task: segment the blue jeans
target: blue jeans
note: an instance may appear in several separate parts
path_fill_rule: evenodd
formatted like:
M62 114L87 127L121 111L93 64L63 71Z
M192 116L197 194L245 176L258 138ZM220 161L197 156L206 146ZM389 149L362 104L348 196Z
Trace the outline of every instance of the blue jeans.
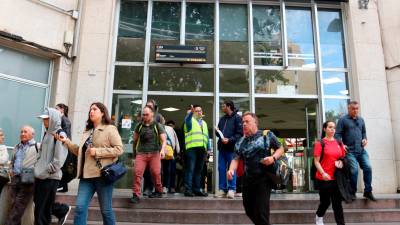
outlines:
M195 147L197 148L191 148L187 150L186 149L185 171L185 191L188 192L192 192L196 193L200 192L200 188L201 176L205 159L206 154L205 153L205 149L200 147L199 148Z
M76 200L76 204L74 220L74 225L87 225L87 217L89 204L95 192L97 193L99 203L104 225L115 225L115 217L112 208L112 202L113 184L106 183L101 177L98 178L80 179L77 197Z
M172 160L162 160L162 172L163 170L162 179L163 177L162 181L163 187L169 188L168 189L170 192L172 187L172 189L175 189L176 171L176 163L175 159L170 159Z
M364 150L360 153L347 153L346 156L348 158L348 162L349 164L351 177L350 178L350 182L353 192L353 194L355 194L357 190L358 170L358 165L360 165L360 167L363 171L363 175L364 183L365 187L364 192L371 192L372 190L371 181L372 183L372 171L369 159L368 153Z
M235 191L236 189L236 172L232 180L227 181L227 178L226 173L229 168L231 162L233 158L233 152L226 151L222 151L220 150L218 154L218 162L219 182L219 189L225 191L223 192L228 192L228 190L232 190Z

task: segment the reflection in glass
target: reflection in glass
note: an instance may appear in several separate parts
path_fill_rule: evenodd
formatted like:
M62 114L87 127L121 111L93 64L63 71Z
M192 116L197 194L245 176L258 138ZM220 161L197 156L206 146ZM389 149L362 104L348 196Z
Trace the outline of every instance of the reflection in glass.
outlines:
M151 37L152 37L150 54L151 56L151 61L155 61L155 45L159 44L168 45L178 45L180 36L180 21L181 7L180 3L172 2L154 2L153 8Z
M253 12L254 46L254 63L257 65L282 65L283 61L282 60L281 30L280 9L279 7L267 6L259 6L255 5L257 6L253 6Z
M212 92L214 87L213 78L213 69L204 69L182 68L165 68L151 67L149 74L149 91L169 91L192 92Z
M248 74L248 70L238 69L221 69L220 72L220 92L235 93L248 93L249 91L249 85L248 81L249 79Z
M345 51L344 36L341 12L336 10L319 10L318 13L319 25L320 41L322 57L322 66L325 67L337 68L341 68L345 67Z
M118 37L116 57L116 61L131 61L144 62L145 35L145 30L147 15L147 2L131 1L123 0L121 3L120 17L118 33Z
M186 45L202 45L207 46L207 63L213 63L214 59L214 44L213 40L214 36L214 4L187 3L186 16Z
M224 114L222 110L222 104L223 104L225 100L229 100L233 101L235 108L235 110L238 110L238 114L241 115L245 112L248 111L250 111L250 107L249 98L247 97L221 97L220 99L219 114L221 118Z
M220 6L220 64L248 64L248 32L247 9L246 5L222 4Z
M287 27L288 49L288 54L289 66L293 66L308 67L315 68L314 46L313 39L313 31L311 17L311 13L310 9L298 8L294 8L288 7L286 9Z
M50 60L27 54L6 47L0 46L0 73L7 75L15 76L20 78L34 81L39 82L44 84L48 84L50 65Z
M28 124L33 127L36 131L37 136L36 137L39 141L42 129L42 125L41 120L37 119L36 116L41 114L45 106L46 94L46 89L32 86L8 80L0 79L0 106L0 125L6 137L5 140L5 145L9 146L13 146L17 143L19 143L19 138L20 128L24 125Z
M339 95L348 96L349 94L347 79L346 73L340 72L323 72L323 80L324 94L327 95Z
M317 94L316 83L316 73L311 71L286 71L264 70L256 70L255 81L256 93L273 94L287 95L310 94L314 95Z
M127 174L115 184L117 188L127 188L131 186L132 182L132 175L133 143L133 136L135 127L139 123L140 119L141 107L142 101L141 96L136 95L118 94L114 94L112 104L112 112L111 116L113 123L117 128L122 139L124 150L124 154L118 159L123 161L128 170Z
M115 66L114 81L114 89L119 90L142 90L143 80L143 67L139 67L119 66Z
M346 99L325 99L325 114L326 120L331 120L337 122L338 119L342 116L346 115L347 113L347 106L348 100Z

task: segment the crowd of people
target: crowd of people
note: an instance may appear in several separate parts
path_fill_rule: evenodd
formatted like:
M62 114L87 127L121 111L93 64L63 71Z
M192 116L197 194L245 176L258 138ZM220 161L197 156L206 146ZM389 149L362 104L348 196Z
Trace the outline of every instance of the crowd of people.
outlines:
M39 116L45 128L45 132L40 142L35 141L35 131L29 124L20 128L20 141L9 155L4 143L4 132L0 127L0 192L8 192L9 201L1 202L4 213L0 217L0 223L8 225L16 224L50 225L52 215L56 216L60 225L64 224L71 209L70 205L60 202L55 202L57 191L68 192L68 182L75 178L79 180L74 219L74 225L83 225L87 223L89 203L96 192L104 225L114 225L116 221L112 206L114 183L105 180L102 174L102 168L117 162L124 150L120 134L113 123L105 105L99 102L90 104L86 125L79 142L75 144L71 139L71 123L68 118L68 106L59 103L55 108L48 108ZM176 158L183 156L185 165L183 178L184 196L191 197L195 196L204 197L208 196L207 189L204 184L204 170L205 162L211 151L209 128L203 117L202 106L194 104L189 107L183 123L184 139L184 149L181 149L173 120L166 122L163 116L158 112L156 101L150 99L141 111L140 120L133 131L133 143L134 161L131 203L139 204L144 195L142 188L152 190L147 194L149 198L162 198L164 193L176 193ZM219 185L214 197L234 199L238 188L242 190L243 204L246 214L254 224L270 225L270 201L271 189L275 184L267 175L284 153L282 142L273 132L260 131L256 114L249 112L239 114L232 101L228 100L222 104L223 115L214 131L218 139L218 163ZM337 225L345 224L343 212L342 201L350 202L356 199L358 168L359 164L364 174L364 198L376 201L371 191L372 170L365 147L368 144L364 120L358 115L360 105L355 100L348 103L348 114L339 119L337 124L333 121L325 121L321 138L315 142L314 148L315 180L319 189L320 203L316 212L315 221L316 225L323 225L323 218L331 202ZM243 166L243 174L238 184L238 168L242 160ZM32 216L24 215L33 212Z

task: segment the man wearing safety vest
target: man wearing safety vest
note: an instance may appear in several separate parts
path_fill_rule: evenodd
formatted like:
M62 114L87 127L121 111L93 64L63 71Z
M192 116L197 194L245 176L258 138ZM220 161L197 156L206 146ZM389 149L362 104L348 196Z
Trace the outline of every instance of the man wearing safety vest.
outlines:
M201 175L203 168L204 162L207 155L207 151L209 148L209 137L207 123L202 119L203 115L201 105L191 105L191 107L187 114L185 118L184 130L185 136L185 145L186 149L185 154L185 191L184 195L189 197L196 196L207 196L207 193L202 192L200 188Z

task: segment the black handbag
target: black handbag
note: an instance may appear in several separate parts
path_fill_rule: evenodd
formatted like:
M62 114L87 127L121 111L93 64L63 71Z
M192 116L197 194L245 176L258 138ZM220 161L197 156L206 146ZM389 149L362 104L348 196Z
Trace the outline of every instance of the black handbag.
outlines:
M108 183L113 183L117 181L121 178L126 174L127 170L123 163L119 161L119 160L104 167L102 167L100 162L98 159L97 162L98 165L101 169L101 175L104 180Z

